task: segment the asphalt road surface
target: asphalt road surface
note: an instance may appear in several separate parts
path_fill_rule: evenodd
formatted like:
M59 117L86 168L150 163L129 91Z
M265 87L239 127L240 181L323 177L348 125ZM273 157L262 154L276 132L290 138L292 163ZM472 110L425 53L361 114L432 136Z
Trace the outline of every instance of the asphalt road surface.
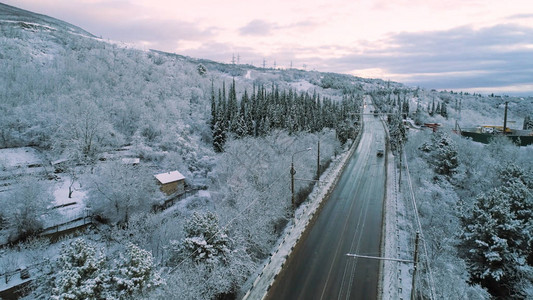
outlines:
M377 299L378 274L379 264L376 260L348 257L346 253L374 256L379 256L385 178L385 157L377 157L377 151L385 148L385 133L379 118L369 115L364 115L365 126L358 148L348 163L338 183L311 228L296 248L285 266L268 292L267 299L303 299ZM364 112L368 112L373 108L369 105Z

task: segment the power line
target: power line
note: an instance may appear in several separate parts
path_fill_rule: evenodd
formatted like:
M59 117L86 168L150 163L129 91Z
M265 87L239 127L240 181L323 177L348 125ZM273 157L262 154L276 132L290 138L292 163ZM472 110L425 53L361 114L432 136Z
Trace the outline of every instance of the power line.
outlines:
M428 283L430 286L430 293L431 299L436 299L435 285L434 283L432 271L429 261L429 257L427 249L427 244L423 234L423 232L419 216L416 200L413 188L408 165L407 158L405 151L403 151L404 158L404 164L406 169L407 177L409 188L409 192L412 200L415 213L415 218L422 241L426 263L429 278Z

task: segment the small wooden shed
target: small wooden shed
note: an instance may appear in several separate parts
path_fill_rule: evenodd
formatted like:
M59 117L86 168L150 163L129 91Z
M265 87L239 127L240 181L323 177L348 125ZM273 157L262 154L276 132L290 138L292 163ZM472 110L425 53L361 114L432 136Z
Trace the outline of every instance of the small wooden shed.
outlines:
M168 195L175 194L173 193L181 194L185 192L185 177L178 171L168 172L154 175L160 185L161 191Z

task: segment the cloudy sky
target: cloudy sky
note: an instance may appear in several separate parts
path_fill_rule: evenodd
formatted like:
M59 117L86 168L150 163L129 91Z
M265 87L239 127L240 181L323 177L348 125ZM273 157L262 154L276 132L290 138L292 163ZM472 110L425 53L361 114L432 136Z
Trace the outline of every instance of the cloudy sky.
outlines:
M533 94L533 0L268 0L78 0L0 0L4 3L47 15L69 22L105 39L130 43L140 48L162 50L199 58L204 58L230 63L234 54L238 62L261 66L265 60L266 66L305 68L311 70L345 73L366 77L381 78L429 88L505 94Z

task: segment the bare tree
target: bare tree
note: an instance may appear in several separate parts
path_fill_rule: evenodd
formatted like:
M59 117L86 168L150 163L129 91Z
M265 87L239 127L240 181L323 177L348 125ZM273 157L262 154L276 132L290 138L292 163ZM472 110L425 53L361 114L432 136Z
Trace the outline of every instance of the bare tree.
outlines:
M104 218L114 222L123 222L128 223L130 215L138 211L145 212L150 210L153 204L161 200L162 195L159 191L151 171L140 166L134 166L122 164L119 162L112 162L102 166L95 170L90 187L88 202L94 212Z
M16 240L28 237L39 231L43 226L43 215L47 212L47 208L53 200L52 196L49 190L42 184L36 180L31 180L27 179L19 185L14 187L12 191L1 194L0 202L5 212L5 216L7 220L8 227L11 231L10 236L10 240Z

